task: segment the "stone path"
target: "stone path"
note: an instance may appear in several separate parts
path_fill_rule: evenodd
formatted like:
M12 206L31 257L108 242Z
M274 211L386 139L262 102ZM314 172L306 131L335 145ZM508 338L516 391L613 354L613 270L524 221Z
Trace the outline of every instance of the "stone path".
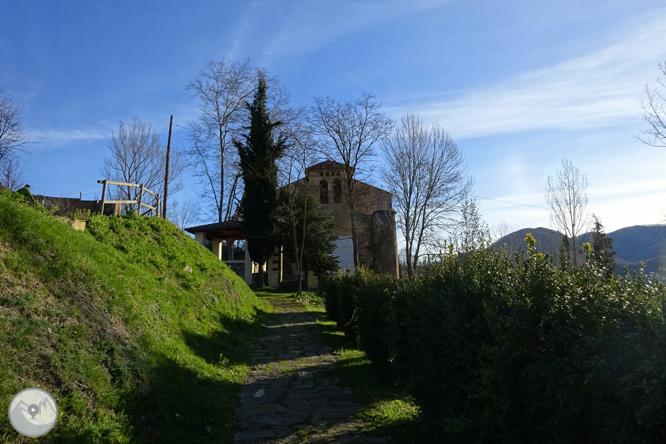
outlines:
M241 405L239 411L244 429L235 435L235 443L271 443L280 444L303 443L387 443L387 438L364 436L361 431L363 422L354 416L361 406L352 400L350 390L340 385L340 379L326 371L339 359L317 336L314 330L315 318L313 314L305 311L304 306L293 300L275 299L270 301L276 310L268 324L267 333L262 339L249 363L252 369L245 381L240 396Z

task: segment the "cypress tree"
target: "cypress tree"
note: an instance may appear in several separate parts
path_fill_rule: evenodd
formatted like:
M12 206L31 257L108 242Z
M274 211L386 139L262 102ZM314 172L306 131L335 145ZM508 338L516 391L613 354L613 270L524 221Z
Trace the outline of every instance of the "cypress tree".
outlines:
M263 265L273 252L276 244L276 233L278 207L277 196L277 170L276 161L282 154L287 145L285 138L273 139L273 129L281 124L281 122L271 122L266 105L266 83L264 75L260 75L253 103L245 105L250 113L250 126L245 128L250 131L243 135L244 143L234 139L234 144L238 150L245 190L239 206L239 211L247 239L247 246L251 260L259 264L259 286L263 288L264 282Z
M591 241L591 256L593 262L604 269L604 274L607 279L614 273L616 266L614 258L616 252L612 251L613 239L606 235L603 230L603 226L598 218L594 214L594 230Z

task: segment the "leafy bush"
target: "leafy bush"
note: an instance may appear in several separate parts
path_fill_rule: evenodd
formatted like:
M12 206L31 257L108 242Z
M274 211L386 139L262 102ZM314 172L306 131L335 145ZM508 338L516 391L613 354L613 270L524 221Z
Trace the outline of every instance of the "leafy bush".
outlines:
M512 260L491 250L476 250L459 257L448 253L424 275L401 281L375 276L364 270L353 276L341 276L331 281L332 293L327 283L327 306L338 309L338 322L349 331L348 313L355 312L352 331L371 359L382 366L408 388L422 409L424 419L444 441L505 443L662 442L666 441L666 341L666 324L663 311L666 289L661 283L639 272L608 279L603 270L590 262L585 269L562 271L554 266L550 257L537 253L533 237L527 235L527 251ZM337 305L328 299L338 297Z

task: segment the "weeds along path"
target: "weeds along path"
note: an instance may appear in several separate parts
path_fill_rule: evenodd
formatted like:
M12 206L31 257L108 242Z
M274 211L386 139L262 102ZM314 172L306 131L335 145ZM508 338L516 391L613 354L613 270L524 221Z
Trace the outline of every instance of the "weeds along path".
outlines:
M339 385L339 379L330 371L337 359L330 348L321 341L314 330L315 317L296 301L287 299L271 299L275 310L268 322L267 332L260 342L249 363L252 369L245 381L240 396L241 405L239 411L243 429L235 435L235 442L240 443L378 443L387 442L385 438L363 436L361 430L364 423L354 416L361 406L352 400L351 391Z

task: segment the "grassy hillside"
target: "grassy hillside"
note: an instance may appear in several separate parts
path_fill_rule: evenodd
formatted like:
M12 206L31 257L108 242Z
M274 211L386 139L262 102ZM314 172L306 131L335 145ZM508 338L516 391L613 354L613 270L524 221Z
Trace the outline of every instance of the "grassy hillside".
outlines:
M97 443L158 442L162 443L231 442L236 425L234 416L238 388L248 368L244 365L262 329L262 315L270 306L257 299L244 282L215 257L167 221L155 218L92 216L85 234L35 209L16 202L0 195L0 350L0 399L5 412L14 393L31 386L47 389L59 402L60 416L54 431L36 440L18 435L11 427L6 415L0 415L0 443L36 442Z

